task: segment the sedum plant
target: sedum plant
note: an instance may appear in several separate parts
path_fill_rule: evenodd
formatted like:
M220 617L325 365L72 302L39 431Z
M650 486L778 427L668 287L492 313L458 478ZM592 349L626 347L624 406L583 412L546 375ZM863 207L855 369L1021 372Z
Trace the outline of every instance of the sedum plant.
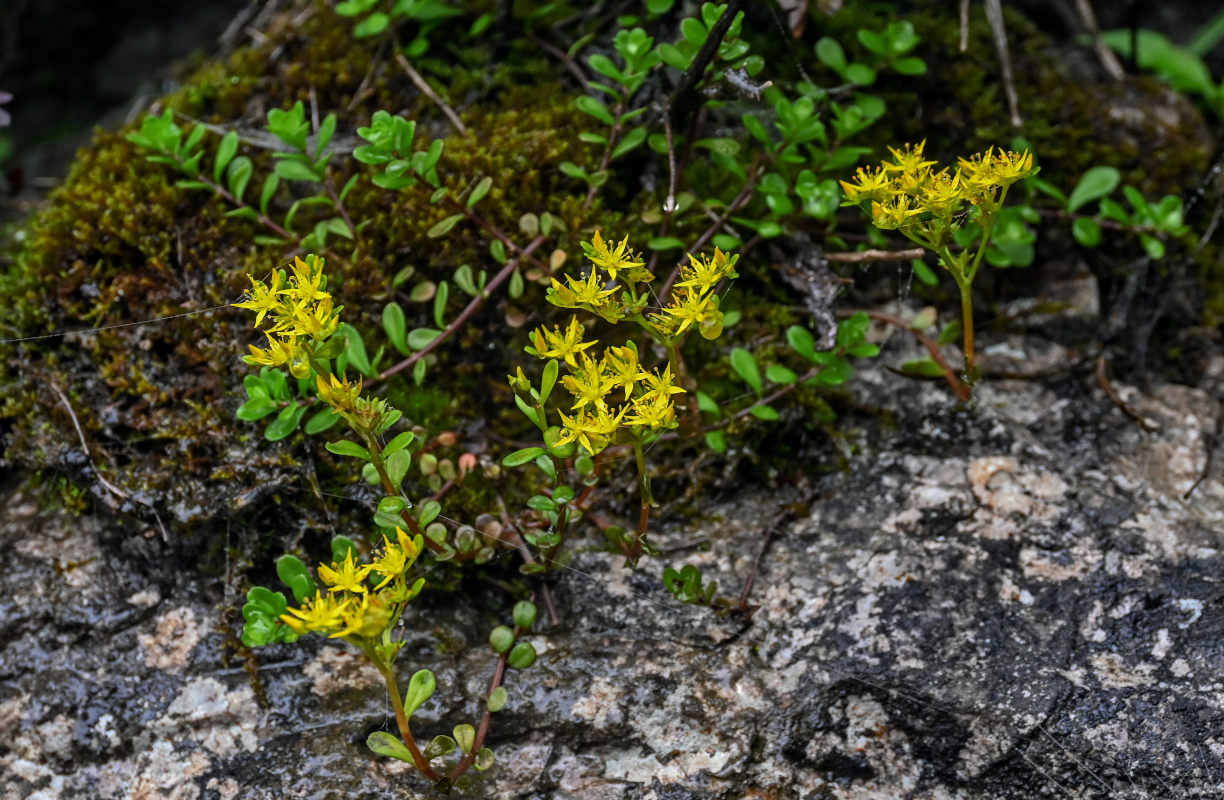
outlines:
M665 431L679 427L673 397L685 393L686 374L679 348L688 334L696 330L706 339L715 339L722 333L723 317L715 287L734 277L737 258L716 248L713 257L689 256L666 306L650 311L652 275L628 247L628 237L615 246L596 231L591 242L582 245L591 267L584 278L566 275L564 283L553 277L547 298L552 305L592 314L612 324L634 323L666 353L662 366L647 368L635 342L604 346L596 358L597 339L586 340L586 327L574 314L565 328L540 328L533 332L527 352L547 361L539 389L533 387L520 368L510 379L520 409L542 432L546 446L523 449L505 459L510 467L543 457L550 465L544 470L556 475L554 460L575 455L592 465L578 467L590 475L594 458L611 445L626 446L633 451L638 477L640 509L637 531L632 534L609 528L609 537L633 564L644 553L653 553L646 538L653 498L644 453ZM556 410L557 425L550 425L546 407L563 363L566 374L559 381L570 396L567 407ZM563 494L572 498L572 490L564 486ZM699 424L693 405L693 423Z
M508 667L524 669L536 660L534 646L520 639L533 625L537 610L532 602L519 602L513 611L514 627L497 626L488 638L497 660L479 725L461 724L422 747L411 732L411 716L435 693L436 677L428 670L417 670L402 693L394 664L404 642L393 635L410 602L426 584L416 564L428 547L440 561L457 555L433 523L440 511L436 500L414 507L401 488L409 464L406 448L414 434L407 430L384 444L383 434L400 419L400 413L381 398L364 395L360 379L351 381L334 373L331 365L351 343L340 332L339 309L328 292L322 258L295 259L289 272L277 269L267 283L253 278L246 300L234 305L256 312L256 328L266 322L267 347L251 346L244 360L276 375L282 367L301 383L313 384L317 396L364 444L343 440L327 445L331 452L363 461L386 492L374 520L383 528L382 540L369 559L362 559L353 543L343 536L333 539L331 563L320 563L314 575L295 555L283 555L277 562L278 577L290 589L297 605L292 607L283 593L257 586L248 591L242 640L249 647L292 641L308 633L341 640L358 649L373 665L385 681L400 736L380 731L370 734L366 743L373 752L413 764L419 773L443 790L470 767L486 769L495 761L492 751L483 746L492 714L506 706L508 695L502 684ZM461 753L450 767L439 762L457 750ZM297 402L287 401L286 409L299 414Z
M988 248L1010 185L1036 173L1031 152L996 151L992 148L959 161L957 168L935 170L936 162L925 159L923 142L900 149L889 148L894 158L874 168L859 168L853 181L840 181L847 198L843 205L856 205L869 211L873 225L882 230L894 230L939 256L939 264L952 276L960 292L965 373L971 383L976 376L971 286ZM958 238L959 232L972 221L980 232L971 241Z

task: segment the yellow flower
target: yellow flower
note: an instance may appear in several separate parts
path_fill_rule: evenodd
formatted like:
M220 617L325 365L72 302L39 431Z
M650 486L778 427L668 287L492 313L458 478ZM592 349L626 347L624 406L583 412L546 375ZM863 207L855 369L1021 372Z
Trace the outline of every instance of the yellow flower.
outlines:
M911 218L921 213L921 209L911 206L911 199L905 195L899 195L884 204L872 202L873 225L884 230L900 228L909 222Z
M733 269L738 257L729 257L716 247L713 258L708 259L700 256L689 255L689 265L681 269L681 274L684 279L677 283L677 287L695 287L703 292L713 287L725 277L738 277Z
M520 366L516 368L516 374L507 376L508 381L512 391L525 393L531 389L531 384Z
M313 255L308 255L306 261L299 257L295 257L292 267L293 277L291 281L293 297L303 301L309 301L315 299L330 298L328 294L322 291L326 281L323 271L324 259Z
M267 313L272 312L274 316L284 307L280 297L286 290L284 286L284 273L280 270L275 270L272 275L272 283L270 287L248 275L252 285L246 296L248 299L233 305L237 307L256 311L257 315L254 327L258 328Z
M392 542L384 535L384 544L382 555L370 564L371 571L383 575L383 580L373 588L376 592L388 583L404 574L420 553L423 539L419 542L415 541L403 530L396 526L397 542Z
M576 281L572 276L565 276L569 287L564 287L554 278L552 282L552 288L558 295L567 301L561 305L570 307L579 306L585 306L596 309L605 304L609 295L614 293L616 289L605 289L604 284L600 281L597 270L592 269L585 280Z
M359 602L354 599L340 611L344 627L332 634L330 638L338 638L354 635L364 638L372 638L380 635L391 620L392 610L379 596L363 595Z
M347 552L344 562L334 562L330 567L321 563L318 568L319 577L329 587L329 591L334 592L348 591L354 593L363 594L368 592L364 582L372 569L370 565L357 565L352 549Z
M594 360L589 354L582 353L583 366L576 370L575 374L563 376L562 382L565 387L576 398L572 410L581 409L591 403L597 407L606 406L605 396L615 385L605 376L602 364Z
M342 601L329 594L324 596L320 590L314 598L308 598L303 601L301 608L289 608L287 614L281 615L280 619L284 622L296 633L303 634L313 631L322 632L338 629L342 626L342 615L351 601L347 599Z
M625 413L624 408L614 417L605 406L596 410L596 414L592 416L584 410L579 411L573 418L567 417L564 413L560 414L563 423L561 432L557 440L558 446L573 442L577 442L583 445L591 455L595 455L607 447L610 437L620 424Z
M341 381L334 375L329 374L326 379L321 375L316 374L316 384L318 397L325 403L340 413L352 412L361 393L362 387L362 380L358 378L355 384L348 381Z
M662 373L646 374L644 379L648 389L637 399L642 400L649 400L660 397L667 398L672 394L685 393L684 389L674 385L669 362Z
M655 394L653 395L644 395L633 402L632 409L634 413L626 418L626 424L654 428L668 428L676 426L675 420L674 405L668 394Z
M595 266L608 272L610 279L616 280L618 271L622 270L636 272L636 268L644 267L644 262L634 259L633 254L627 250L628 236L613 251L610 247L601 237L600 232L596 230L589 246L583 243L583 248L587 257Z
M885 168L881 166L870 172L862 167L857 169L854 183L838 181L846 195L848 203L857 203L864 200L878 200L890 197L895 193L891 178Z
M248 345L251 353L243 359L249 363L275 367L291 363L305 357L297 336L288 336L284 338L275 337L270 332L267 336L270 346L265 350L252 345Z
M619 388L624 390L624 399L628 400L637 381L648 376L639 364L637 351L630 347L610 347L604 352L603 361L610 383L610 389Z
M564 360L570 367L576 367L575 356L596 343L594 342L583 342L584 327L578 322L576 317L572 317L564 333L560 332L558 327L554 325L554 332L550 333L542 326L531 334L532 344L540 358L556 358Z
M996 181L1002 188L1031 175L1035 172L1032 153L1026 150L1020 154L1010 151L1005 152L1000 151L993 161L993 172Z
M915 145L906 145L903 151L888 147L894 158L894 164L884 164L882 168L886 171L893 172L909 173L915 175L919 174L925 171L937 162L923 160L923 152L925 145L925 140Z
M930 183L921 199L923 209L931 212L939 216L948 216L956 211L964 200L962 192L961 177L959 170L952 176L948 176L947 169L932 175Z
M699 324L709 315L712 308L712 295L703 296L700 292L689 289L677 294L670 305L663 308L663 315L652 315L669 335L677 336L685 331L691 325L695 323Z

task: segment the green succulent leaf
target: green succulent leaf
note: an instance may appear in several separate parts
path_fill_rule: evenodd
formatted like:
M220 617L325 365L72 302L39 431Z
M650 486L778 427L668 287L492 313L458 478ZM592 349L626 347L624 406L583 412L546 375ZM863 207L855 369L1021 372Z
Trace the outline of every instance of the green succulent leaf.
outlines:
M383 449L383 456L386 457L396 452L405 448L415 440L415 433L411 431L404 431L393 438Z
M408 689L405 693L404 700L405 713L410 718L422 704L426 702L434 693L436 686L436 679L433 673L427 669L423 669L416 672L409 681Z
M491 692L486 700L486 706L489 711L495 713L504 709L508 701L508 693L505 687L499 686Z
M536 619L538 611L537 606L533 603L529 601L520 601L514 605L512 614L515 625L525 631L530 629L533 625Z
M394 758L410 764L414 763L411 752L404 743L390 733L383 731L375 731L368 736L366 742L368 749L379 755Z
M529 668L534 662L537 655L534 647L529 642L523 641L518 641L512 648L507 659L507 663L512 667L520 670Z
M1098 166L1090 169L1082 176L1070 195L1067 202L1067 211L1073 213L1087 203L1105 197L1114 191L1120 183L1121 176L1116 168L1108 166Z
M423 750L423 755L427 760L431 760L448 755L456 749L456 742L452 737L445 735L437 735L431 741Z
M1078 243L1086 247L1095 247L1099 245L1102 239L1102 230L1099 224L1093 219L1086 217L1082 217L1073 221L1071 229L1073 236Z
M763 384L760 372L755 359L750 352L742 348L734 348L730 355L730 362L736 374L759 395L763 390Z
M489 643L496 653L503 654L515 644L515 637L513 631L508 627L503 625L499 625L492 630L489 636Z
M516 467L534 460L541 455L545 455L547 451L541 447L529 447L514 452L506 456L503 460L503 465L509 467Z

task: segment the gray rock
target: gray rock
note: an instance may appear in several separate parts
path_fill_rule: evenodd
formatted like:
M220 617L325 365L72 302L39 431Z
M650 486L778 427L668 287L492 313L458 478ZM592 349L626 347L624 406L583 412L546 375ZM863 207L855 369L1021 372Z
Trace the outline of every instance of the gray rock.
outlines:
M492 798L999 798L1179 798L1224 796L1224 620L1220 613L1224 484L1214 469L1200 482L1219 405L1204 388L1164 385L1148 396L1119 384L1118 391L1151 424L1146 431L1108 402L1091 377L982 384L973 409L954 409L945 390L870 368L851 384L860 398L896 412L893 427L863 418L851 436L860 449L847 472L776 487L747 486L697 519L665 528L657 538L664 550L707 538L713 547L647 562L640 573L583 544L554 588L564 625L535 634L537 665L508 679L512 702L494 718L495 768L462 786L464 794ZM262 708L241 663L223 663L225 597L216 580L163 574L117 544L131 534L100 518L42 513L19 492L4 503L0 654L0 797L9 798L172 798L184 800L420 797L430 793L407 765L374 757L362 745L370 731L395 728L378 676L342 645L314 640L262 650L259 676L270 705ZM422 739L473 720L494 660L483 637L498 618L488 597L423 599L431 620L410 619L400 676L426 666L438 674L439 691L417 717ZM768 530L772 532L750 601L761 606L749 624L674 603L658 582L662 563L695 563L728 594L738 594ZM442 649L430 632L440 624L450 637Z

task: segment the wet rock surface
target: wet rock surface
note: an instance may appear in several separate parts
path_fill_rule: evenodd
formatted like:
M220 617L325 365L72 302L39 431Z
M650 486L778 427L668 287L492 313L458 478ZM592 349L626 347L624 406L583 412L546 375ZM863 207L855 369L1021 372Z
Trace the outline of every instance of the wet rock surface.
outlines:
M974 409L954 408L938 385L917 385L874 367L852 384L860 399L895 411L890 425L867 417L841 422L860 449L847 471L777 487L749 486L709 507L707 516L659 533L662 549L709 540L708 551L675 553L671 561L695 563L728 594L738 594L769 532L750 602L761 605L750 625L673 603L658 582L659 559L629 573L614 556L581 547L554 589L564 624L532 636L541 656L533 668L509 677L510 705L495 717L490 739L498 764L461 787L465 795L495 798L1204 798L1224 795L1224 620L1220 612L1224 491L1219 464L1208 461L1217 415L1218 363L1199 386L1114 387L1147 426L1126 417L1083 370L1045 381L993 381L979 387ZM110 520L42 513L21 491L4 503L0 660L0 798L375 798L428 796L429 790L406 765L372 756L362 742L371 731L395 727L378 676L343 646L314 640L259 651L263 707L240 658L225 659L224 607L233 602L218 579L164 575L120 542L137 534ZM439 690L415 723L424 739L473 718L493 664L483 636L496 620L494 601L475 596L470 603L436 600L429 623L410 618L400 677L426 666L437 673ZM1058 348L1017 339L1015 348ZM885 358L909 345L891 342Z

